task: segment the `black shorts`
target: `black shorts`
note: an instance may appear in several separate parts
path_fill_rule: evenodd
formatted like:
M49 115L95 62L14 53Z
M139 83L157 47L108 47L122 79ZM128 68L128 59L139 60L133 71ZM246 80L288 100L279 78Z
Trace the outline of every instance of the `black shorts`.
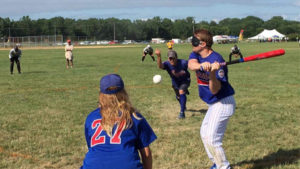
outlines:
M12 57L11 59L10 57L10 62L17 62L15 63L19 62L19 57Z
M178 87L176 87L172 85L172 87L174 90L177 96L179 96L179 90L181 90L185 91L186 94L189 94L188 87L190 86L190 82L185 82L181 83Z
M152 56L153 54L153 52L144 52L144 55L150 54L148 55Z

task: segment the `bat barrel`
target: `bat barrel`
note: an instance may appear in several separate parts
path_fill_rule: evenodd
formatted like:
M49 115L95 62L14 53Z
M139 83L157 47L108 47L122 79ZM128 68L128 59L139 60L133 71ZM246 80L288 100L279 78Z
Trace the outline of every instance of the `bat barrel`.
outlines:
M244 62L256 60L261 59L273 57L283 55L285 54L285 50L283 49L280 49L271 51L263 53L262 53L255 55L254 55L247 57L244 58Z
M254 55L245 57L246 58L243 58L231 61L232 62L223 62L219 64L222 66L234 64L245 62L254 61L256 60L269 58L278 56L283 55L285 54L285 50L283 49L278 49L276 50L275 50L267 52ZM201 70L203 70L202 66L200 69Z

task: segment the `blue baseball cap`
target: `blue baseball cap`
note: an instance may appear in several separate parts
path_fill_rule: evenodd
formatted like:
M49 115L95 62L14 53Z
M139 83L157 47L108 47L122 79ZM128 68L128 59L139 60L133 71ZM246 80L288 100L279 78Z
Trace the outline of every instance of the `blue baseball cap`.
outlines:
M119 75L115 74L110 74L103 76L100 81L100 89L101 93L108 94L114 94L124 89L124 83L122 79ZM113 88L114 89L109 89L109 88Z

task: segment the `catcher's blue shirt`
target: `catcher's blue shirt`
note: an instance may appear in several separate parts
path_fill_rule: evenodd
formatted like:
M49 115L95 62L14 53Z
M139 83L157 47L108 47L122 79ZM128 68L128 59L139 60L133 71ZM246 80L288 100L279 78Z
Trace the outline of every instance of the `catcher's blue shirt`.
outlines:
M166 70L170 76L172 80L172 85L177 88L183 83L190 83L190 74L188 70L188 62L185 60L181 59L177 59L177 64L175 66L171 65L169 61L167 61L163 62L164 68L164 70ZM172 72L173 70L177 73L184 71L185 73L184 75L177 77L174 76Z
M221 66L219 70L216 71L216 75L217 79L221 82L221 88L220 90L217 94L213 95L209 89L209 72L198 70L196 72L198 87L199 91L199 95L202 100L209 104L215 103L221 99L234 94L234 90L228 81L228 71L227 66ZM191 59L197 59L200 64L204 62L207 62L214 63L215 61L220 63L225 62L221 55L214 51L208 56L209 57L203 58L199 54L192 52L189 57L189 61Z
M102 129L101 122L102 117L100 113L100 108L98 108L90 113L87 118L85 124L85 136L88 148L88 151L86 155L81 169L143 169L143 165L140 161L138 150L148 146L157 138L155 134L150 126L142 115L138 113L136 115L142 119L139 120L132 116L133 123L132 127L125 130L121 130L124 126L123 123L114 126L112 134L112 137L108 136L106 132Z

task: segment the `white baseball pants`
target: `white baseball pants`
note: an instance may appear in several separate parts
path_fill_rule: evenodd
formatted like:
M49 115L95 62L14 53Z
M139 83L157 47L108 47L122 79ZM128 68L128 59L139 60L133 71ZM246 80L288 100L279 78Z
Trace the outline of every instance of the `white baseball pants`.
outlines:
M216 164L217 168L218 169L226 169L230 168L230 163L227 161L224 150L222 147L222 142L226 128L228 122L230 117L234 114L235 108L235 101L233 96L229 96L225 98L224 98L217 102L212 104L209 104L208 110L205 116L200 129L200 134L206 151L208 156L212 162Z

